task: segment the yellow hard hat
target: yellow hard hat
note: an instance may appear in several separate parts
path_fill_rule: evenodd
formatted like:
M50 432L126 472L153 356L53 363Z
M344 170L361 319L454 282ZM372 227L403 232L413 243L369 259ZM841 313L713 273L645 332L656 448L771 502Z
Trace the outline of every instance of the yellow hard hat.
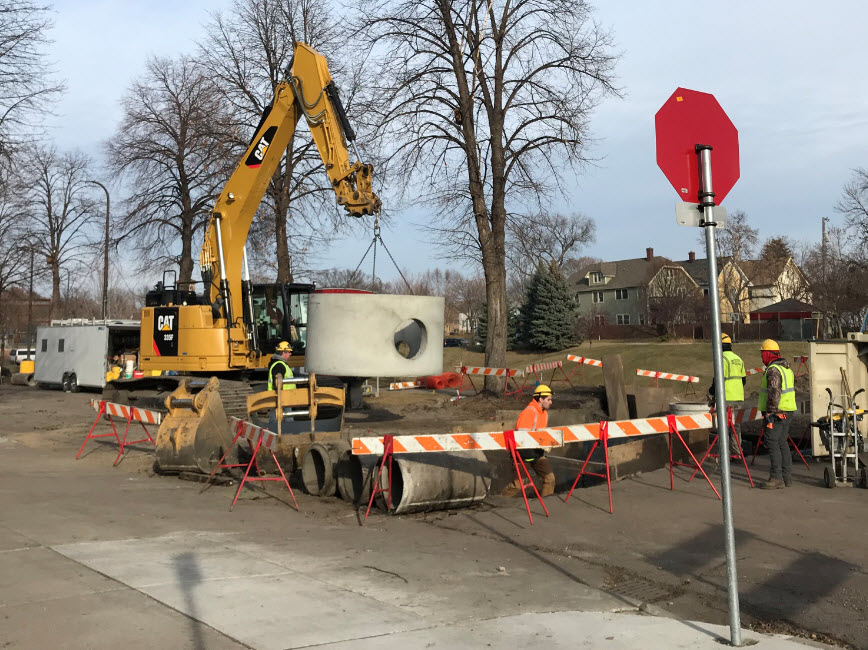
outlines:
M292 349L289 343L285 341L282 341L277 345L276 350L278 352L285 352L287 351L292 352Z
M771 339L767 339L763 341L761 347L761 351L771 351L780 352L780 348L777 342Z
M552 392L551 388L546 385L540 384L535 389L533 395L535 397L543 397L552 396Z
M731 337L727 334L723 333L721 337L721 342L724 343L732 343Z

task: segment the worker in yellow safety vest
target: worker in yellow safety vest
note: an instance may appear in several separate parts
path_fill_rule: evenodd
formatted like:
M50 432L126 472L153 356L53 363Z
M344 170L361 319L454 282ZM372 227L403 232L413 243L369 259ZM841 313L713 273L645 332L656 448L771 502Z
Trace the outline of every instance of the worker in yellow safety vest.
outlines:
M744 364L741 358L732 351L732 341L730 335L723 333L721 339L722 343L725 398L728 405L736 409L741 407L740 403L744 401L744 386L746 382L746 373ZM714 379L708 392L709 402L712 403L714 399L715 386Z
M533 431L547 428L548 412L552 404L552 391L549 386L540 384L535 388L531 402L519 415L516 425L516 430L524 430ZM522 449L520 452L524 461L530 465L543 482L540 492L541 498L554 494L555 484L555 476L543 449ZM512 482L502 492L503 496L513 497L519 495L521 488L521 481L519 477Z
M781 357L779 344L771 339L766 339L761 346L762 361L766 366L762 379L758 407L763 416L763 438L770 457L770 478L762 487L766 489L777 489L791 486L792 455L789 449L789 432L792 413L796 411L795 376L787 361Z
M278 345L268 367L268 378L267 391L275 390L276 378L279 374L284 379L283 390L292 390L297 388L294 383L286 383L287 379L293 378L293 373L288 361L292 354L292 349L289 343L285 341L281 341Z

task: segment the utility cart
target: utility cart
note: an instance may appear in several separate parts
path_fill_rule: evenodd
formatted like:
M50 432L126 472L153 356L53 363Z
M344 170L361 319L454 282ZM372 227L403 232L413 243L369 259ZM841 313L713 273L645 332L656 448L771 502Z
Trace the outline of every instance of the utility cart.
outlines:
M840 486L855 486L868 488L868 469L860 460L859 454L864 451L864 439L859 429L859 423L863 420L864 410L858 407L855 398L865 390L861 389L851 396L847 394L840 395L837 404L830 389L826 388L829 399L827 415L810 424L819 430L820 438L830 457L830 465L824 469L824 484L829 488Z

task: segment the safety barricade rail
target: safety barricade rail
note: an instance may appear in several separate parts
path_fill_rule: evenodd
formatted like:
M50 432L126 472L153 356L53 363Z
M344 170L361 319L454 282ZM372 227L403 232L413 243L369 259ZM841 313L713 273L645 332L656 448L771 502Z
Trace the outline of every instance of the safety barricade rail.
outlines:
M389 386L389 390L399 390L420 388L423 387L423 382L418 380L411 382L392 382Z
M581 369L581 375L582 383L585 384L585 366L588 365L601 368L603 367L602 361L578 355L568 354L566 360L574 362L577 364L567 376L569 378L573 376L577 371L579 369Z
M92 439L104 437L114 437L120 449L112 465L117 465L125 454L125 449L130 446L141 443L148 442L155 446L155 441L146 425L159 425L163 415L159 412L140 408L101 400L91 399L90 406L97 411L97 415L86 436L76 456L79 459L88 441ZM140 423L147 437L137 440L128 440L129 429L133 421ZM103 417L107 419L112 429L112 433L93 434L97 424ZM123 437L119 435L115 426L115 419L126 419L126 424Z
M699 382L699 377L694 376L657 371L640 369L636 369L636 374L639 376L652 377L655 381L662 379L692 383L696 383Z
M479 394L479 390L473 382L472 376L497 376L505 378L504 387L504 395L517 395L521 394L521 388L517 383L515 378L523 376L523 372L517 369L484 367L455 366L456 372L460 373L462 380L462 386L457 390L456 406L460 399L462 390L469 388L474 388L475 394ZM510 381L513 381L513 391L509 390ZM463 382L469 382L469 387Z

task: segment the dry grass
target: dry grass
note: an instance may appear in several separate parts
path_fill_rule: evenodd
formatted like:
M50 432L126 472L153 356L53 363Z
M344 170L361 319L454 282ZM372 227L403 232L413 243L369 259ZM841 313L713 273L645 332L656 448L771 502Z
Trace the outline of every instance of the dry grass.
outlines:
M713 374L712 350L709 342L639 342L602 341L590 343L586 342L580 346L556 353L522 352L507 352L507 367L523 369L530 364L553 360L564 360L567 373L571 371L575 364L565 361L568 353L599 359L608 354L620 354L625 372L625 382L629 385L646 385L652 380L635 375L636 368L697 376L701 379L696 387L697 393L703 394L710 385ZM452 371L456 365L483 365L483 354L469 352L460 348L445 348L444 353L444 371ZM735 343L732 350L744 360L746 368L760 367L762 363L759 350L760 342ZM783 356L791 361L794 355L808 355L808 343L804 341L782 343ZM602 384L602 370L592 366L585 366L585 378L587 384ZM748 377L746 392L759 391L761 374Z

